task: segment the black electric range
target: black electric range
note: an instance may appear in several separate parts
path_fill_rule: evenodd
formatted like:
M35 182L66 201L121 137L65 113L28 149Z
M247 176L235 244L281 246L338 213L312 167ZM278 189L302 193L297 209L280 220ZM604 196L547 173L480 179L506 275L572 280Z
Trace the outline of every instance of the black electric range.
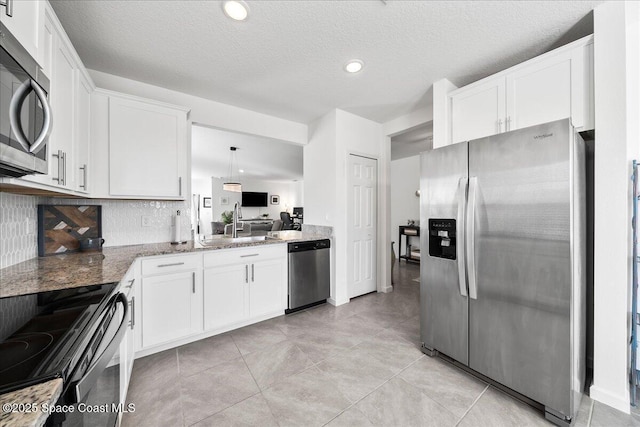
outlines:
M94 335L106 308L113 299L117 283L80 287L20 296L0 298L0 394L18 389L55 378L63 378L63 385L70 377L87 350L88 335Z

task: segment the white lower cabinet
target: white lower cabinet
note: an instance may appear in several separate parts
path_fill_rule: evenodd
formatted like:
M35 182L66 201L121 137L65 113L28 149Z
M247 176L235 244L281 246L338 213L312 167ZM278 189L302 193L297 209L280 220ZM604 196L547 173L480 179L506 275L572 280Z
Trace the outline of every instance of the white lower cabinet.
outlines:
M142 334L142 348L147 348L169 342L195 334L202 330L202 293L201 289L202 273L201 268L192 268L193 263L200 265L200 255L195 255L160 257L142 260L141 312ZM154 275L147 275L150 270Z
M136 310L136 282L138 267L137 261L133 263L124 279L120 283L120 292L124 293L127 298L129 313L129 321L127 330L121 343L119 352L120 358L120 403L125 403L133 365L135 356L136 344L135 346Z
M136 291L136 318L140 320L141 333L137 332L141 344L135 347L140 357L283 314L287 306L287 244L274 244L260 246L206 251L198 253L152 257L141 259L141 286Z
M247 301L248 287L247 276L248 264L207 269L204 273L204 328L208 330L225 325L236 323L245 319L248 315L247 310Z
M287 269L286 245L272 245L268 246L226 250L222 253L212 252L204 254L204 320L205 330L228 329L230 326L249 323L253 320L258 321L270 316L282 315L286 307L286 291Z
M280 258L268 259L270 260L257 261L251 265L251 273L249 291L249 316L253 318L265 315L286 309L286 301L283 297L286 286L287 270L286 272L287 264Z

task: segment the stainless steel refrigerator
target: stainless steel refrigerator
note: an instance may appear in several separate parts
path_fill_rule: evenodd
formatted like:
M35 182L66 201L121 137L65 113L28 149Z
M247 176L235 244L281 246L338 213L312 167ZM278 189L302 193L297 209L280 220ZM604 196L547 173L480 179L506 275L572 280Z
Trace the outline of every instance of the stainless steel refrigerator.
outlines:
M561 426L576 415L582 395L585 371L585 247L586 227L584 142L566 119L423 152L421 159L421 336L423 351L430 355L441 353L506 387L543 405L547 419Z

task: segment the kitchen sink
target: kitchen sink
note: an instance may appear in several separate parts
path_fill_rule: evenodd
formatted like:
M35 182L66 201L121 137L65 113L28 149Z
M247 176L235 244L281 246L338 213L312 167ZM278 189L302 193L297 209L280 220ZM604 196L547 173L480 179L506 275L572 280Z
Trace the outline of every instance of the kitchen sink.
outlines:
M282 240L275 237L267 236L246 236L234 238L226 236L220 235L209 236L196 240L197 244L198 244L204 247L213 246L221 246L229 244L239 243L245 243L258 242L270 240Z

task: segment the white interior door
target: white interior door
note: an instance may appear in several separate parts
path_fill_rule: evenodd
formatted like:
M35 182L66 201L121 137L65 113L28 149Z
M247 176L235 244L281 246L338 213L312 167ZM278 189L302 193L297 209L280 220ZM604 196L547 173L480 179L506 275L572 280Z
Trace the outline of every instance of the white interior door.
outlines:
M349 298L376 291L376 232L377 220L376 216L377 204L376 190L377 180L377 160L355 155L349 155L348 164L348 255Z

